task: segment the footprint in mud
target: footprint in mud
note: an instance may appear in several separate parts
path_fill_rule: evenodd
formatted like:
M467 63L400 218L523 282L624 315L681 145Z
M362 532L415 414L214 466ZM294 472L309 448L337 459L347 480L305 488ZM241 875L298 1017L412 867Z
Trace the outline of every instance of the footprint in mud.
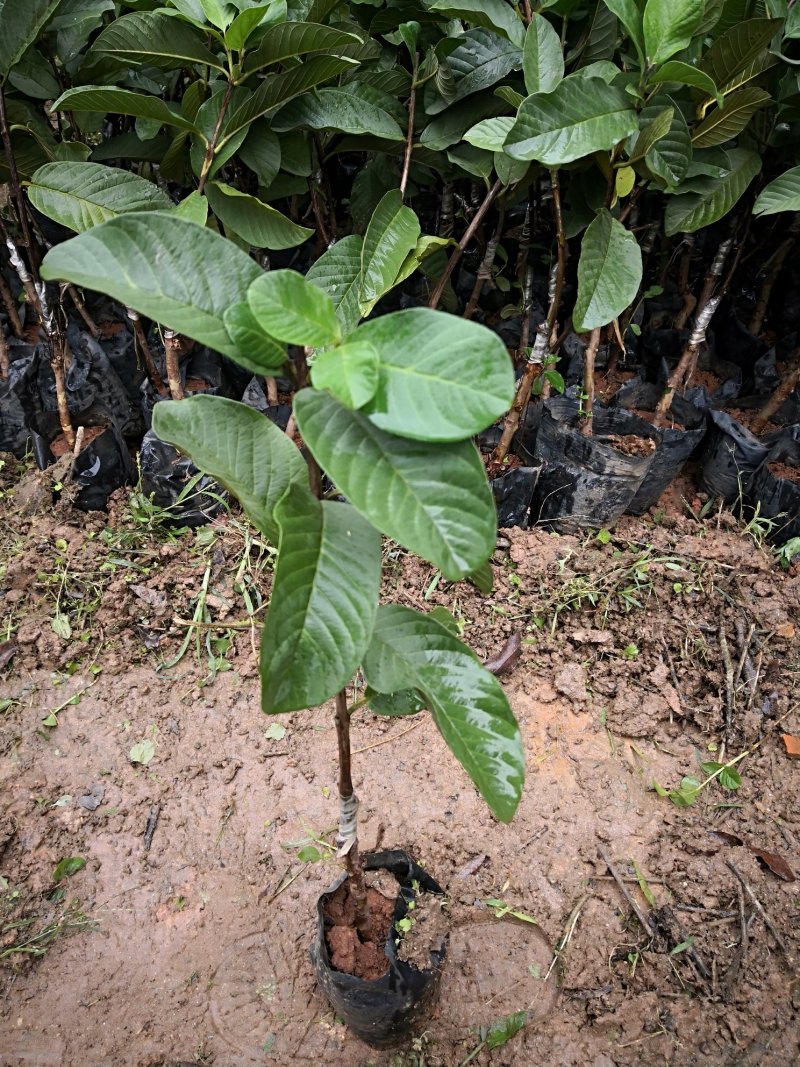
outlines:
M451 932L437 1016L428 1028L432 1036L440 1041L457 1041L467 1037L471 1028L488 1026L500 1017L524 1010L528 1012L527 1030L544 1019L554 1008L559 990L557 967L550 969L553 956L551 945L538 927L505 921L487 921L461 924Z
M219 1036L242 1057L236 1064L263 1064L267 1052L275 1062L314 1063L344 1063L342 1039L354 1054L365 1047L340 1027L325 1025L330 1014L314 991L315 980L305 952L296 944L284 952L281 935L263 932L248 935L228 947L213 980L210 1005L212 1022ZM425 1031L440 1046L463 1043L480 1026L487 1026L501 1017L520 1010L528 1011L528 1030L551 1013L560 990L556 968L551 969L552 947L538 928L506 921L489 921L461 924L451 932L439 1003ZM352 1062L363 1062L356 1054Z

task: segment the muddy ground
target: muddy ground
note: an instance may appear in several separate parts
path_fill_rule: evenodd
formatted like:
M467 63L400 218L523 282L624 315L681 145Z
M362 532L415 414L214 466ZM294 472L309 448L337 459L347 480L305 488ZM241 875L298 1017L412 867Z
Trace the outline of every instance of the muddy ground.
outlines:
M338 874L329 850L337 817L335 735L330 706L269 721L259 710L255 630L269 595L271 553L235 515L197 532L171 536L138 495L121 494L109 516L50 507L25 517L8 493L22 473L6 465L0 537L0 772L3 801L0 828L0 1064L48 1067L297 1064L392 1067L479 1065L791 1065L800 1059L800 856L800 762L788 760L781 734L800 734L800 580L726 512L693 519L700 506L686 486L643 520L623 519L610 538L558 536L538 530L501 532L494 557L495 591L483 598L469 584L449 585L430 568L386 546L386 597L420 608L447 605L480 655L494 655L513 631L523 633L523 657L504 682L528 746L527 783L518 816L507 828L494 821L426 716L382 721L362 711L354 721L356 787L362 800L362 841L411 849L450 894L453 925L440 1005L422 1034L392 1051L374 1051L349 1034L317 994L308 955L316 897ZM530 1014L520 1034L493 1052L479 1048L481 1027L522 1008ZM685 776L706 780L699 761L725 763L742 754L739 789L727 771L696 793L679 789ZM85 859L85 866L55 886L53 868L67 856ZM298 854L312 844L324 858L306 863Z

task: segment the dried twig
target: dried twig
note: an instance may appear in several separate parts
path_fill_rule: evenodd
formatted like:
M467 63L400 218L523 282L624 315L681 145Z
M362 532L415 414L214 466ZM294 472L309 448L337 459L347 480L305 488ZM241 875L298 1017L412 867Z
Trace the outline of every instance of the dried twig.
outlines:
M790 966L794 967L794 960L786 944L777 928L761 903L756 896L752 888L738 869L732 860L726 859L725 863L734 874L749 897L784 954L786 959Z
M151 847L153 838L159 819L161 811L161 805L157 803L151 806L145 829L143 841L145 851L149 851Z
M603 847L598 844L598 853L616 882L618 887L644 930L650 937L654 937L657 931L654 923L628 890L622 877Z
M721 625L719 631L719 643L724 666L725 682L725 737L727 742L729 733L732 727L734 707L734 670L724 626Z

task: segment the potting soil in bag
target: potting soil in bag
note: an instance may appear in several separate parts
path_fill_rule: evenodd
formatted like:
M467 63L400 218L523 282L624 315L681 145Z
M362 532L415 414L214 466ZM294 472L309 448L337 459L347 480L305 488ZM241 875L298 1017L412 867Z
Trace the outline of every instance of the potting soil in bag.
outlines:
M622 409L595 407L591 437L580 433L578 403L564 396L545 401L535 454L542 467L534 495L531 518L565 532L583 528L609 527L621 517L633 499L653 461L654 449L636 443L649 440L659 445L662 433L645 421ZM635 445L634 454L626 454L619 449Z
M655 503L681 471L684 465L703 439L706 431L706 409L697 406L685 397L676 392L671 403L669 413L681 426L661 428L662 440L653 457L652 463L627 510L629 514L642 515ZM650 411L654 410L663 392L663 386L634 379L625 384L616 394L615 401L621 407ZM702 398L707 401L705 390L701 390Z
M700 476L700 488L714 497L720 497L729 505L744 499L744 492L752 475L766 457L769 448L726 412L712 411L710 415L711 421L702 460L702 468Z
M421 969L398 958L398 936L396 923L408 914L409 902L414 900L417 886L421 892L444 896L443 889L406 853L397 849L362 855L366 871L387 870L396 877L399 887L393 922L385 948L389 969L384 976L371 980L359 978L334 969L331 964L325 937L325 905L346 879L344 874L319 898L317 906L317 935L309 951L319 985L336 1012L356 1035L374 1047L388 1047L402 1040L426 1015L438 994L446 946L446 937L438 949L430 949L430 967Z
M84 511L105 510L108 498L114 491L133 481L134 469L125 440L108 414L98 409L91 409L82 417L86 442L73 461L70 480L79 487L74 503L75 507ZM52 413L44 413L35 417L31 424L34 456L40 469L45 469L68 450L57 415Z

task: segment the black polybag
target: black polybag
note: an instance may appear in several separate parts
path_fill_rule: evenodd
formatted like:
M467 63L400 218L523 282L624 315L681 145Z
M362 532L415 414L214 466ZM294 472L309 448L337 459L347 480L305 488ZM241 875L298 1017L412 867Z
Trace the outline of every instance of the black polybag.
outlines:
M513 468L493 479L491 484L496 506L498 528L507 528L526 525L534 492L540 471L538 465Z
M96 409L91 409L83 414L81 424L86 427L105 426L103 432L81 448L71 467L71 481L80 486L74 501L75 508L84 511L105 510L108 498L114 491L133 481L134 469L126 443L114 422L106 412ZM45 469L56 460L49 446L62 431L57 414L43 413L34 417L31 424L34 457L40 469Z
M744 499L744 492L752 475L765 459L769 450L769 445L760 440L725 411L711 411L710 416L711 420L702 459L702 467L700 477L700 488L714 497L720 497L729 505Z
M769 451L762 464L752 475L747 487L747 501L756 513L766 518L777 520L777 524L766 537L772 543L780 547L792 538L800 537L800 480L796 481L775 475L769 468L771 464L780 462L797 469L800 479L800 426L794 426L781 436Z
M325 936L324 908L328 900L345 880L344 873L317 901L317 936L309 951L319 984L335 1011L358 1037L377 1049L389 1047L403 1039L425 1015L437 997L446 950L446 938L439 951L431 950L431 967L421 970L397 957L398 936L395 923L407 915L409 902L415 899L415 882L423 892L444 896L443 889L403 850L386 850L362 855L365 870L386 870L393 874L400 884L391 931L386 944L389 972L377 980L364 980L336 970L331 966Z
M151 497L154 504L168 512L167 518L177 525L193 528L205 525L218 515L224 507L227 498L224 490L209 475L202 475L189 491L188 485L199 473L189 457L183 455L172 445L158 438L151 428L145 435L142 441L140 452L141 485L144 496Z
M31 442L31 433L27 425L26 408L23 397L35 388L36 367L35 346L9 343L10 366L8 379L0 380L0 452L10 452L20 459L26 454Z
M532 521L547 524L563 532L584 528L609 527L620 518L631 503L652 463L654 453L640 456L627 456L615 449L607 439L611 435L633 435L654 440L658 446L662 439L662 433L645 421L622 409L594 407L591 436L583 436L578 428L580 415L577 402L567 396L545 400L534 456L543 464L535 490L531 514Z

